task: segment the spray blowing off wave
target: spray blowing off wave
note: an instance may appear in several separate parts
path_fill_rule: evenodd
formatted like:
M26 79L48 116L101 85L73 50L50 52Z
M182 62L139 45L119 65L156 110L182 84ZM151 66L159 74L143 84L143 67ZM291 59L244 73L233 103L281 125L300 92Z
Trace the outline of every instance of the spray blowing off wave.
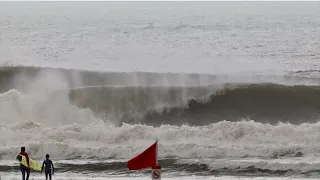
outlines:
M305 76L305 73L310 72L292 72L287 75L261 75L257 74L241 75L238 74L232 75L198 74L194 73L162 73L140 72L107 72L93 71L68 69L41 67L12 67L0 67L0 91L3 92L13 89L17 89L24 92L29 85L29 82L36 79L44 73L48 73L55 74L61 77L66 84L68 88L73 88L91 86L113 85L128 86L185 86L206 86L215 84L239 82L256 83L273 83L289 85L300 84L311 84L315 85L320 84L320 78Z
M63 111L67 109L74 109L78 106L79 111L88 111L88 116L92 117L92 113L107 122L111 122L119 126L123 122L132 124L141 123L152 125L168 124L175 125L187 124L196 125L204 125L223 120L235 121L248 117L260 122L268 122L274 124L280 121L298 124L305 122L314 122L318 120L320 105L319 106L320 91L318 86L311 86L307 83L317 83L319 79L284 76L270 80L270 77L251 77L246 84L240 83L235 79L211 75L162 73L124 73L100 72L45 68L23 67L3 67L0 72L0 82L2 90L8 94L2 97L18 96L15 92L22 92L22 96L30 99L19 102L25 106L34 109L26 110L30 114L41 114L34 119L47 119L40 116L53 117L54 114L62 114L61 119L69 119L65 122L76 121L77 117L69 118L71 112L75 110ZM24 109L21 105L12 105L13 110L17 108ZM35 105L27 105L32 101L36 101ZM3 109L11 110L9 106L4 106ZM267 83L267 79L275 83ZM56 122L51 117L50 122ZM294 87L295 83L302 84ZM17 89L10 91L6 89ZM53 115L48 115L49 111ZM32 111L40 111L35 113Z
M37 79L44 73L49 74L47 73L58 75L66 83L68 88L73 88L91 86L111 85L132 86L163 85L172 86L176 85L180 86L187 85L193 85L198 86L203 85L214 84L221 80L221 79L214 75L198 74L190 74L168 73L159 73L137 72L132 72L128 73L124 72L104 72L92 71L80 70L64 69L52 68L30 67L0 67L0 90L3 92L7 91L11 89L17 89L24 92L27 91L28 83Z
M249 117L257 121L274 124L280 121L298 124L306 122L314 122L318 121L320 113L320 87L316 86L288 86L272 84L258 84L242 85L232 84L234 85L197 87L103 87L92 87L76 89L70 92L70 101L80 107L92 109L97 114L103 115L109 119L114 119L119 122L136 123L140 122L153 125L167 124L178 125L183 124L200 125L204 125L223 120L236 121L240 119Z

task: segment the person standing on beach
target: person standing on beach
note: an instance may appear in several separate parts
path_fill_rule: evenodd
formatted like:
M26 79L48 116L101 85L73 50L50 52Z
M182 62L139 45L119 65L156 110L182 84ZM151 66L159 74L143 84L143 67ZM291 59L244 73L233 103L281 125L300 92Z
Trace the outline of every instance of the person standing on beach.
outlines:
M21 147L21 151L17 157L17 158L20 162L22 160L18 158L23 158L20 156L25 156L26 158L26 160L28 167L25 166L21 163L20 164L20 168L22 175L22 180L29 180L30 170L29 166L30 167L28 154L25 151L25 147ZM26 174L26 178L25 176Z

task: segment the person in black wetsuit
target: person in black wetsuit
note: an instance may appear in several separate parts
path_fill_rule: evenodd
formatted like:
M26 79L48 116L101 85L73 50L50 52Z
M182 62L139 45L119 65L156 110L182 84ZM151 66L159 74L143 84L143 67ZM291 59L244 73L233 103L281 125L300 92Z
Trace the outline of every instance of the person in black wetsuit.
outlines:
M52 162L49 158L49 154L46 154L46 158L43 162L43 164L41 169L41 173L43 172L43 168L45 165L45 174L46 180L48 180L48 176L49 174L49 179L51 180L52 178L53 173L54 175L54 167Z

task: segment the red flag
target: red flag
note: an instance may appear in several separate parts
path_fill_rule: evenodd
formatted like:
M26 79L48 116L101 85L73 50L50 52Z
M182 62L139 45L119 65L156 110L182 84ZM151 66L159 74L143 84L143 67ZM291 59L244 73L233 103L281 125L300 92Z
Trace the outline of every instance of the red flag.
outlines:
M128 161L128 166L129 170L137 170L154 166L156 166L157 156L157 142L154 143L154 144L150 146L150 147L140 154Z

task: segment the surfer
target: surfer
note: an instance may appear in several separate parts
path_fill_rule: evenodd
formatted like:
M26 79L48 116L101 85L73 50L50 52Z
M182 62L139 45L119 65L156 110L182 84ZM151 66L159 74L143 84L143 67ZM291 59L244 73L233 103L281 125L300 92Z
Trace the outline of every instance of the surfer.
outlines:
M52 162L49 158L49 154L46 154L46 158L43 162L41 170L41 175L43 171L43 167L45 166L45 174L46 180L48 179L48 175L49 175L49 179L51 180L52 178L53 173L54 175L54 167Z
M21 161L19 158L21 158L21 156L23 156L27 157L26 158L27 163L28 167L25 166L21 163L20 164L20 168L22 175L22 180L29 180L30 170L29 166L30 167L28 154L25 151L25 147L21 147L21 151L18 156L17 157L18 160ZM25 179L25 175L27 173L26 177ZM21 155L20 157L19 155Z

